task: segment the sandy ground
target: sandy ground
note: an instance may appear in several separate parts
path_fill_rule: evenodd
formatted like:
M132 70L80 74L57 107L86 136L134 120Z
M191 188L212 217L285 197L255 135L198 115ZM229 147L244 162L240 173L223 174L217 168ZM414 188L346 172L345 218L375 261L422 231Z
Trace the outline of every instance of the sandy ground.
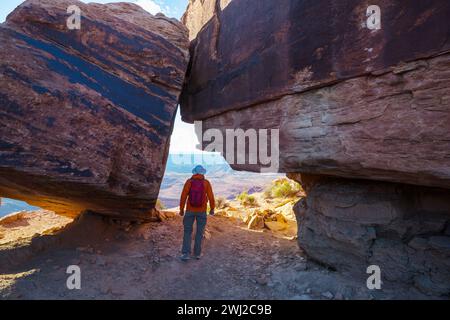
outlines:
M297 299L301 300L316 299L356 299L427 298L406 288L384 289L380 291L369 291L366 286L366 279L356 279L331 271L308 260L299 248L296 241L279 238L267 231L261 232L249 231L239 220L222 217L211 217L208 221L208 232L204 241L204 255L202 259L183 262L179 260L182 232L182 219L177 217L158 223L132 225L127 223L110 221L96 216L84 216L54 236L59 240L49 242L48 248L42 248L42 243L34 256L19 263L0 264L0 299ZM69 290L66 285L67 277L66 270L69 265L79 265L81 272L81 290ZM10 247L3 251L18 249Z

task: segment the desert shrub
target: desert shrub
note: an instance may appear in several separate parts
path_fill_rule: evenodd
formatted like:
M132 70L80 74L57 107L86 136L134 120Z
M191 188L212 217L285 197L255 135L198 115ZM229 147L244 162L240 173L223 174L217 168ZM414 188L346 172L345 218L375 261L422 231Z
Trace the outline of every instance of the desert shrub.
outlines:
M229 207L229 204L227 200L223 197L217 197L215 200L215 205L217 209L223 209Z
M285 178L281 179L278 179L272 182L272 183L264 192L264 196L267 198L287 198L294 197L299 194L302 190L301 185L295 181Z
M249 195L246 200L246 203L249 205L256 205L256 200L254 196L253 195Z
M256 199L253 195L249 195L247 191L244 191L239 195L235 198L240 202L241 205L246 206L255 206L257 203Z
M236 200L241 201L247 197L248 196L248 192L246 191L243 192L236 197Z

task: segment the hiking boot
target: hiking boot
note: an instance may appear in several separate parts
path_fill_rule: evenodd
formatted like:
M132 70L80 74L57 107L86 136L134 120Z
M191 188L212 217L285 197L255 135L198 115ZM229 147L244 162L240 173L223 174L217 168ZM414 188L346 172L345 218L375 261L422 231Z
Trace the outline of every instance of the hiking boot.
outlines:
M190 256L187 254L182 254L180 258L182 261L186 261L190 260Z

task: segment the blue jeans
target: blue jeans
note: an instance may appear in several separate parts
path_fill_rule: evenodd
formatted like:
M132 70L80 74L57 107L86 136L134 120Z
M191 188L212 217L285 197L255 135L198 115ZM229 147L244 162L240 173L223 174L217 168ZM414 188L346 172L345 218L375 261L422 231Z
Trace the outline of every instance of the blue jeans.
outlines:
M191 254L191 247L193 226L195 219L197 223L197 228L195 238L194 251L194 255L200 256L203 237L207 221L207 216L206 212L197 213L195 212L186 212L183 221L184 229L184 233L182 250L182 254Z

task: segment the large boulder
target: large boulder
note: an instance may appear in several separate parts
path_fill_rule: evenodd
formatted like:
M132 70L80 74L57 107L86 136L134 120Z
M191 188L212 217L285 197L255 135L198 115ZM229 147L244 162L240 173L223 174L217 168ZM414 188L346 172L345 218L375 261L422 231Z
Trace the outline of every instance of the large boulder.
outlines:
M206 23L213 18L217 18L219 13L233 0L189 0L188 6L184 14L181 19L183 23L189 30L189 36L190 40L195 39L197 35Z
M443 0L417 1L412 2L383 0L376 2L380 9L381 29L371 27L373 9L368 2L355 0L329 1L278 0L234 0L221 9L219 0L201 1L205 12L201 14L199 4L190 6L184 17L197 16L208 21L202 28L185 19L185 23L191 30L191 63L181 101L182 118L190 122L201 121L196 131L204 147L223 139L223 150L233 169L259 171L265 167L262 158L256 165L248 162L255 153L254 144L259 148L279 147L279 172L285 172L302 184L308 195L293 208L297 216L299 245L315 260L360 279L362 288L366 286L367 268L371 265L379 266L384 287L407 283L428 294L448 296L450 290L449 255L450 233L450 105L450 2ZM279 143L274 139L268 146L256 143L249 129L279 129ZM241 142L245 148L236 147L235 141L237 129L241 129ZM253 140L254 145L245 147L244 142ZM239 163L236 154L247 161ZM268 151L259 149L259 156Z
M368 3L359 1L349 0L335 2L323 0L313 2L296 0L234 0L222 10L216 9L214 15L191 43L192 63L181 102L182 118L188 121L203 120L202 132L214 128L223 132L227 129L279 129L280 172L301 172L353 178L373 179L450 188L450 56L447 52L450 48L449 30L450 2L441 0L407 2L399 1L377 1L381 11L381 29L370 29L366 26ZM253 165L232 163L234 169L259 171L262 165Z
M87 4L73 0L29 0L18 7L0 27L0 167L0 196L19 199L67 216L74 216L85 210L129 219L147 219L156 201L164 171L178 100L188 63L188 31L180 22L162 15L152 16L137 5L124 3L102 4ZM70 28L74 12L74 4L81 10L81 29Z

